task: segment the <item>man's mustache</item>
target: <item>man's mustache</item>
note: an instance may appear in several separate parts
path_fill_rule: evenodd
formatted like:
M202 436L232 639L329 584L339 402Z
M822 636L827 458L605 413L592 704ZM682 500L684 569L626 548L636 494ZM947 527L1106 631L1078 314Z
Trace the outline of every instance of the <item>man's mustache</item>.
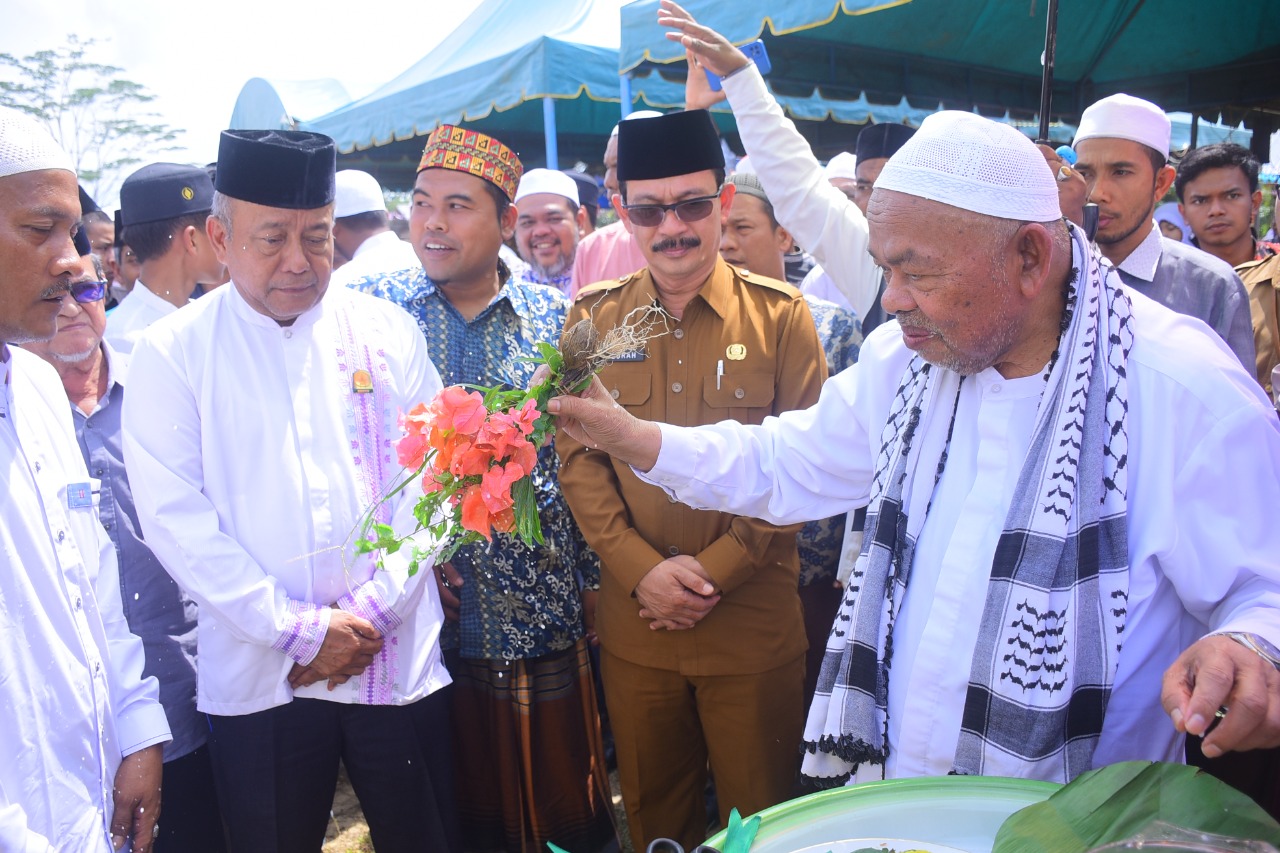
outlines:
M651 251L657 253L673 249L691 249L699 247L702 243L701 239L695 236L683 236L678 238L672 237L665 238L656 242L651 245Z
M41 292L41 299L48 299L59 298L70 293L70 280L65 281L61 281L54 285L47 288Z
M932 322L927 319L923 313L918 310L896 312L893 316L897 319L901 326L917 328L933 333L937 333L938 329Z

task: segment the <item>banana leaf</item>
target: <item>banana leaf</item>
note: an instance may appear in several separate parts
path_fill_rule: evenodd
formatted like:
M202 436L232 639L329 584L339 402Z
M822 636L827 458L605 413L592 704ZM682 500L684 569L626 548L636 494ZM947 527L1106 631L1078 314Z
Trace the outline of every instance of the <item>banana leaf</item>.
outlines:
M1099 845L1132 838L1155 820L1196 831L1246 839L1260 839L1280 846L1280 825L1247 796L1194 767L1177 764L1136 761L1106 766L1083 774L1043 802L1021 809L1006 820L998 832L991 853L1081 853Z

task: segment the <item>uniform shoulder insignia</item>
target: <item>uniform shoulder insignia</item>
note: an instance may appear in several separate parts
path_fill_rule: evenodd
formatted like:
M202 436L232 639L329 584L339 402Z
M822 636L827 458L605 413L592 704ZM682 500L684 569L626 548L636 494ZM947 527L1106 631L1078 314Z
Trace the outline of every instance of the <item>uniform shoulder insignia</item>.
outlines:
M586 296L594 294L598 295L612 290L625 285L638 275L638 273L633 273L618 279L605 280L593 283L580 289L574 298L575 302L580 300Z
M739 278L745 282L780 292L793 297L797 297L801 295L799 290L789 283L743 269L735 268L735 271Z

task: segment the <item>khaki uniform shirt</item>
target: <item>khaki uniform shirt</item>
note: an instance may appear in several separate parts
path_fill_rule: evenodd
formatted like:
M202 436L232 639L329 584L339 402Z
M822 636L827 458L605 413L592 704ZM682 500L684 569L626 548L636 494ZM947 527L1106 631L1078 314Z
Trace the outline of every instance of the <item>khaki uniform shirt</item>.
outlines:
M1256 352L1257 378L1274 401L1271 379L1272 370L1280 361L1280 326L1278 306L1280 302L1280 254L1272 254L1238 265L1235 269L1245 286L1249 299Z
M798 593L798 558L794 537L799 525L781 527L726 513L696 510L674 502L659 488L641 482L629 468L604 453L586 448L562 433L557 436L561 487L586 540L603 560L596 628L602 643L611 654L639 665L677 671L689 676L761 673L801 656L806 644ZM707 282L686 307L681 320L667 317L667 333L650 339L645 350L617 359L599 374L619 404L641 419L695 426L729 419L759 425L768 416L815 404L826 375L825 359L810 312L799 291L787 284L734 269L719 259ZM661 561L678 554L692 555L700 562L723 597L692 630L652 631L633 592L640 580ZM582 290L569 314L567 327L589 315L602 334L633 310L659 301L648 269Z

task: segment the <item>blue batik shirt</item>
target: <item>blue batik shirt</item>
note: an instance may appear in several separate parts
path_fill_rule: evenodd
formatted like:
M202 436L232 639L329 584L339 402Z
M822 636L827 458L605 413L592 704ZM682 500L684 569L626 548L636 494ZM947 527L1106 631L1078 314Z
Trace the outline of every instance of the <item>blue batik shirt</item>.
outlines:
M805 588L821 581L829 584L835 581L843 542L846 516L842 514L834 517L807 522L797 535L797 544L800 560L800 588ZM856 363L863 336L855 313L833 303L805 294L805 300L814 319L831 376Z
M512 535L495 533L492 543L483 542L460 549L451 562L465 580L460 592L461 622L446 622L440 638L443 649L459 648L463 658L506 661L540 656L572 646L584 633L579 585L598 590L600 569L598 557L586 545L558 488L558 459L552 443L539 450L539 463L533 474L545 543L531 548ZM489 306L469 322L458 312L420 268L372 276L353 283L353 287L397 303L418 320L444 384L526 387L537 365L520 359L536 357L538 342L558 343L570 301L554 288L514 279L500 261L501 289Z

